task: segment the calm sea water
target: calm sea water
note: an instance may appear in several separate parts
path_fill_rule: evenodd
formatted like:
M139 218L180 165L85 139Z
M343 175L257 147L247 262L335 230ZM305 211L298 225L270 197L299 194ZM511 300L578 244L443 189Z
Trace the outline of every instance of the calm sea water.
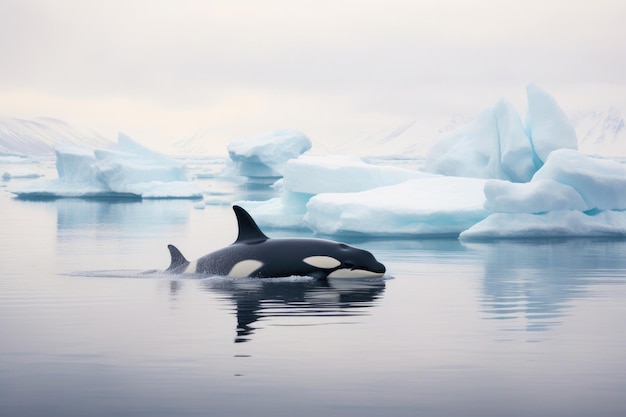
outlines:
M626 241L593 239L514 241L469 244L452 239L376 240L347 241L372 251L389 268L386 279L317 283L308 279L258 280L167 276L160 272L169 265L168 243L174 243L191 259L231 243L236 235L234 215L228 205L194 209L192 201L97 201L77 200L21 201L12 198L6 182L0 195L0 416L542 416L626 416ZM266 195L264 187L228 187L207 182L207 187L226 198ZM267 230L269 236L282 236L282 232Z

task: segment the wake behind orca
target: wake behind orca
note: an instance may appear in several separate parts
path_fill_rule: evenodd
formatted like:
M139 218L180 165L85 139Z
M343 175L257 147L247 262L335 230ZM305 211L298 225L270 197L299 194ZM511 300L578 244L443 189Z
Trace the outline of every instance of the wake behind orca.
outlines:
M234 277L267 278L297 276L310 276L317 279L338 278L358 278L381 277L387 269L370 252L342 243L329 240L313 238L269 238L262 232L249 214L242 207L232 206L238 222L238 237L233 244L204 256L192 262L188 261L174 245L167 245L171 255L171 263L165 272L174 274L185 273L192 273Z

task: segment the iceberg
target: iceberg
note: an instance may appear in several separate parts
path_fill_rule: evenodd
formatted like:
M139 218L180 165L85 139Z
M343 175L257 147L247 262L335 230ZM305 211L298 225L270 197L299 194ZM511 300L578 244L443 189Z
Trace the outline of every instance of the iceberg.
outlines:
M590 236L626 236L626 166L615 161L583 155L577 151L569 149L560 149L550 153L545 163L528 183L517 184L500 180L488 180L485 186L485 208L494 212L459 235L463 239L512 238L542 236L567 237Z
M533 149L537 157L540 161L544 162L552 151L556 149L578 149L578 143L574 126L569 118L557 103L555 99L535 84L531 83L526 87L528 104L527 120L526 125L533 145Z
M241 202L262 224L272 227L301 227L326 235L347 234L381 236L408 236L453 235L465 239L510 238L540 236L626 236L626 166L616 161L587 156L577 151L577 140L572 124L553 98L534 84L527 85L528 111L524 122L508 101L502 99L492 108L483 111L472 125L460 132L444 138L434 146L426 160L423 172L368 164L355 157L338 155L319 157L305 155L285 163L284 178L276 185L282 187L281 197L262 202Z
M110 148L93 150L77 147L59 147L55 150L58 179L31 184L12 192L20 198L55 197L92 197L173 198L201 198L202 192L197 184L188 180L184 165L140 145L124 134L119 133L118 143Z
M527 89L528 110L525 125L509 101L502 99L492 108L484 110L473 124L468 127L443 138L432 147L427 157L424 169L429 172L452 176L501 179L516 182L527 182L542 165L551 151L558 149L577 149L577 139L573 125L564 112L549 94L534 84L528 84Z
M556 210L540 215L525 213L514 214L510 213L495 213L460 234L460 239L465 240L502 239L517 238L539 238L602 237L621 237L626 236L626 211L604 211L591 216L583 212L570 210Z
M309 194L353 192L362 191L374 188L396 184L410 179L430 177L435 175L418 171L391 166L377 165L364 162L361 158L351 155L339 155L313 156L305 155L287 162L284 172L283 186L290 191Z
M6 171L2 174L1 178L6 181L13 179L34 179L39 178L44 175L43 174L27 171Z
M530 180L533 174L538 168L530 141L525 132L525 128L521 119L511 104L507 101L503 99L498 102L494 109L494 116L497 124L499 135L500 160L502 172L501 178L507 178L514 182L526 182Z
M294 130L281 130L253 137L234 140L228 144L228 151L230 159L223 173L224 176L266 177L273 177L277 178L283 175L284 167L288 160L295 158L312 148L311 140L301 132Z
M484 178L503 178L499 153L499 135L493 109L487 109L480 114L475 122L466 129L443 138L434 144L427 156L424 167L425 171L448 176Z
M573 187L558 182L552 179L544 179L521 184L500 180L488 180L485 185L484 192L486 198L485 208L492 212L513 213L540 213L558 210L577 210L584 211L589 208L582 198Z
M413 170L390 166L368 164L358 157L350 155L331 155L323 156L303 155L296 159L289 160L285 165L283 178L274 185L282 188L280 197L261 202L253 201L241 201L237 203L250 212L258 223L264 227L285 228L307 228L307 224L304 220L304 216L307 212L307 204L313 196L324 193L351 193L401 183L409 179L433 177L435 175Z
M587 156L576 151L565 149L561 149L550 154L545 164L534 176L532 181L551 179L571 186L577 191L588 206L586 210L596 209L601 210L626 210L626 165L610 160L602 158Z
M358 234L407 236L414 235L456 235L486 217L489 213L484 208L483 188L486 180L481 179L438 176L410 180L394 185L353 193L324 193L311 198L306 206L307 212L303 220L314 231L321 234Z

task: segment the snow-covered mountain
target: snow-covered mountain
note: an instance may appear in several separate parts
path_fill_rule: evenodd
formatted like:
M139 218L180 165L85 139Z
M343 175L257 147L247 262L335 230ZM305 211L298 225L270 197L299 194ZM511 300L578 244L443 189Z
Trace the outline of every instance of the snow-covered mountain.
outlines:
M441 138L449 135L457 130L466 128L476 118L462 115L455 115L446 122L441 123L440 127L427 126L419 121L407 121L397 125L371 130L356 131L342 135L342 141L326 142L313 140L315 153L330 154L348 153L363 156L396 156L417 157L427 155L432 145ZM579 151L589 155L600 155L610 157L626 157L626 123L620 111L616 107L605 110L592 110L571 114L570 118L576 132ZM181 155L212 155L220 153L220 148L215 149L214 139L208 132L199 131L193 135L173 144L170 153Z
M617 108L612 107L605 110L598 110L579 112L570 117L577 133L579 150L587 154L594 154L606 156L621 157L626 156L626 127L624 119L621 113Z
M333 143L328 146L330 153L345 153L356 154L360 156L406 156L423 155L430 145L427 134L424 133L423 128L417 121L412 120L387 128L381 128L371 131L357 132L351 135L346 135L345 141L338 143Z
M365 129L345 132L341 134L336 134L334 139L324 138L313 139L313 152L321 154L352 154L360 156L414 156L425 155L431 144L438 136L425 128L420 123L413 120L408 120L397 125L382 127L375 129ZM208 130L200 130L188 137L173 143L168 153L179 155L217 155L226 153L226 143L221 147L217 145L216 140Z
M314 151L324 153L348 153L364 156L378 156L401 155L409 157L426 155L433 144L441 137L468 124L473 119L469 117L453 116L448 123L442 123L438 130L417 121L407 121L396 126L352 133L341 142L321 143L314 142ZM31 156L53 156L55 146L64 144L95 148L105 148L111 146L112 142L96 132L86 129L79 129L60 120L49 118L38 118L31 120L0 117L0 154ZM580 112L570 115L577 134L579 150L586 154L613 157L626 157L626 123L619 109L613 107L605 110L593 110ZM226 153L226 144L223 151L215 143L208 131L199 130L196 134L170 145L166 153L173 155L212 155Z
M593 110L581 111L571 114L569 118L575 130L578 143L578 148L580 152L589 155L597 155L609 157L626 157L626 123L619 108L611 107L604 110ZM459 129L464 129L472 122L472 118L468 116L454 116L448 124L438 130L440 137L446 136Z
M38 118L31 120L0 117L0 153L12 155L37 156L49 156L54 154L54 148L58 145L70 145L94 148L111 146L112 142L94 131L79 129L60 120L49 118Z
M168 154L177 155L217 155L222 154L226 156L227 152L225 143L222 149L216 150L216 145L209 129L202 129L197 131L192 135L184 139L174 142L167 151Z

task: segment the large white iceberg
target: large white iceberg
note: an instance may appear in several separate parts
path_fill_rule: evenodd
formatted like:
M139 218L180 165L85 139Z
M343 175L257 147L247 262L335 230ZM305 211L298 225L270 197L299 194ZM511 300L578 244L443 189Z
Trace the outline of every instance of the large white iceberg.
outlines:
M296 159L289 160L285 165L283 179L277 184L282 187L280 197L265 201L258 202L252 201L243 201L238 203L245 207L255 218L259 224L265 227L292 228L307 228L304 217L307 211L307 204L313 196L323 193L351 193L400 183L410 179L432 177L433 175L403 168L370 164L355 156L345 155L335 155L321 156L303 155Z
M307 211L304 220L313 231L323 234L348 234L393 235L457 235L489 214L483 207L485 198L482 191L485 181L481 179L438 176L411 180L394 185L353 193L324 193L311 198L306 207Z
M500 100L494 109L494 117L497 124L499 139L495 144L493 151L494 154L498 150L502 175L501 178L507 178L514 182L524 182L528 181L536 170L538 166L532 146L529 146L529 139L525 132L524 126L518 114L510 103L505 100ZM498 178L494 176L491 178Z
M607 159L583 155L579 152L566 149L551 152L545 164L535 175L532 180L552 179L561 183L569 185L575 188L587 205L587 210L593 209L606 210L626 210L626 165Z
M20 198L44 197L124 197L147 198L200 198L203 193L196 183L189 181L184 165L167 157L142 146L120 132L118 139L118 143L110 148L92 150L74 147L60 147L56 149L56 164L58 179L35 183L13 191Z
M626 236L626 211L604 211L591 215L580 211L566 210L558 210L539 215L528 213L495 213L460 234L460 238L466 240L473 240L507 238L526 238L549 237L559 238L570 237L621 237Z
M361 158L350 155L311 156L305 155L299 158L291 160L286 164L284 172L283 186L290 191L309 194L355 192L399 183L411 179L427 177L432 177L432 174L424 173L418 171L391 166L377 165L364 162Z
M529 135L533 145L533 150L540 161L545 162L549 154L556 149L578 149L578 144L575 129L570 119L561 108L553 97L533 83L527 85L528 110L526 124Z
M626 166L615 161L587 156L571 149L562 149L551 152L544 165L528 183L516 184L500 180L488 180L485 186L485 207L494 213L460 234L462 239L473 239L501 237L560 236L605 236L626 235Z
M307 151L313 146L310 139L300 131L292 130L281 130L253 137L234 140L229 143L228 150L230 160L225 169L224 175L236 175L250 177L282 177L285 165L288 160L295 158Z
M557 210L578 210L583 211L587 209L587 205L573 187L551 179L533 181L528 183L513 183L502 180L488 180L485 185L484 192L486 199L485 208L492 212L515 213L542 213Z
M448 176L433 176L408 180L394 185L374 188L358 192L323 192L311 197L305 207L303 221L314 232L322 234L363 234L385 236L459 235L462 239L509 238L543 236L571 237L576 236L626 236L626 165L610 160L587 156L569 148L552 151L544 164L527 184L495 179L482 179Z
M509 102L503 99L493 107L482 112L475 122L465 129L443 138L433 146L425 162L425 171L446 175L483 178L492 178L508 180L515 182L527 182L541 166L551 151L564 148L577 149L577 141L574 128L564 112L550 95L534 84L528 84L527 89L528 110L525 126L518 114Z

